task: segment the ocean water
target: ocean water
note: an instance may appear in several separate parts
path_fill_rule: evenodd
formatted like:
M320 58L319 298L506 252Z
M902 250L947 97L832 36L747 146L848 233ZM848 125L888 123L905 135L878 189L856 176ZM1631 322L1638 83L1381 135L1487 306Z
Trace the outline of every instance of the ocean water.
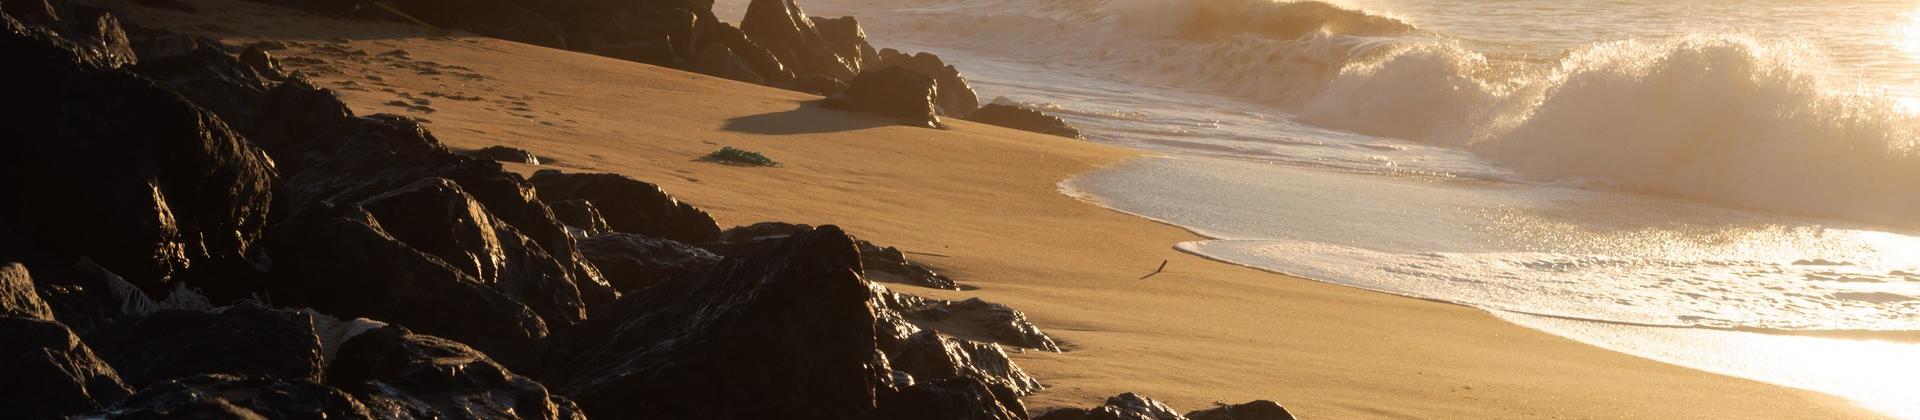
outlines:
M1185 252L1336 284L1478 307L1508 321L1615 350L1674 364L1839 395L1890 416L1920 419L1920 135L1920 4L1912 1L1650 0L1360 0L1329 3L1243 0L805 0L814 16L857 15L877 46L938 53L963 69L983 98L1042 107L1080 126L1091 140L1156 151L1161 155L1062 183L1063 191L1118 210L1186 227L1213 239L1175 245ZM724 0L715 8L728 17L743 11L745 0Z

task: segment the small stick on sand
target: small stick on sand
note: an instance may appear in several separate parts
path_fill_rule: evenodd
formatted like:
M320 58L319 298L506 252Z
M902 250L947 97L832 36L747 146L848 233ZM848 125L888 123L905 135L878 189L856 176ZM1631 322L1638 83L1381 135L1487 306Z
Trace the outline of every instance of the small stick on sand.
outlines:
M1168 260L1164 260L1157 269L1150 273L1140 278L1140 280L1144 280L1148 278L1152 277L1163 272L1166 267L1168 263Z

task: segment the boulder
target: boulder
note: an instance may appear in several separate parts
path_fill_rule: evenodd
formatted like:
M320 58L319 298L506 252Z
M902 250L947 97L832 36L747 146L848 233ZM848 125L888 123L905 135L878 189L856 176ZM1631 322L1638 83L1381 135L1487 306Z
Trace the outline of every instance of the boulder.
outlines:
M538 165L542 163L541 158L523 149L496 145L468 152L465 154L476 158L501 162L507 162Z
M1080 131L1061 119L1030 108L1014 105L994 104L986 105L965 119L986 124L1051 135L1076 139L1082 139Z
M898 120L901 124L929 128L943 128L936 113L935 99L939 88L934 78L899 67L890 67L885 69L864 72L851 80L846 90L839 94L828 98L824 103L828 107L876 114Z
M876 420L900 419L945 420L1023 420L1028 418L1023 404L1014 396L995 392L988 386L975 379L963 377L915 384L898 391L883 393L879 400L877 409L869 418Z
M116 323L85 337L99 356L113 365L128 385L139 388L168 379L204 374L224 374L270 376L283 379L319 381L324 367L321 344L316 335L312 318L300 312L271 309L254 304L242 304L211 312L184 310L160 311L144 318Z
M58 418L94 411L124 398L130 393L112 367L97 357L87 345L62 324L53 321L0 315L0 372L4 372L5 380L0 380L0 407L6 407L7 415L22 418Z
M0 36L0 50L9 60L1 70L0 96L18 104L56 104L60 106L24 106L11 110L9 124L0 125L0 138L9 139L9 152L0 155L0 202L33 204L0 207L0 217L38 250L65 257L66 262L88 256L154 296L164 296L176 280L195 279L212 294L238 296L255 289L245 284L232 284L258 268L256 243L263 233L277 183L273 162L215 115L144 78L113 66L120 52L104 53L97 47L79 47L39 29L28 29L10 19Z
M972 378L995 389L1003 389L1019 395L1028 395L1043 389L1043 385L1013 364L998 344L953 339L933 331L922 331L912 336L889 354L888 358L895 370L910 374L916 382L928 382L956 378Z
M947 64L936 55L924 52L912 55L908 55L892 49L886 49L878 52L879 62L869 66L869 70L881 70L889 68L904 68L935 79L939 88L934 100L941 115L963 118L968 117L980 107L979 99L964 76L953 66Z
M849 16L835 18L811 17L812 21L823 38L843 57L853 64L856 73L876 63L879 59L878 51L868 42L866 34L856 18Z
M1240 404L1220 404L1213 408L1190 412L1185 415L1192 420L1295 420L1294 416L1283 407L1275 402L1264 400L1257 400Z
M557 219L569 227L580 230L577 235L582 237L600 234L612 231L601 212L590 201L575 199L573 200L565 200L547 203L553 210ZM587 255L591 262L593 256ZM583 248L583 255L587 254Z
M265 94L277 81L286 78L282 73L263 73L261 69L244 62L225 51L217 41L205 39L195 43L196 47L187 52L154 58L152 54L130 69L135 73L153 80L217 115L232 128L243 135L253 135L255 112ZM261 66L274 66L271 62Z
M1161 402L1133 393L1125 393L1110 398L1102 405L1089 409L1080 409L1070 408L1054 410L1034 418L1034 420L1189 420Z
M850 59L823 36L811 20L794 0L752 0L740 24L740 28L749 38L769 51L797 77L816 74L843 80L851 79L860 72L857 56Z
M1057 343L1028 320L1023 313L1005 305L984 301L977 297L961 301L927 300L918 305L900 309L906 318L926 328L933 328L956 336L1015 347L1053 352L1061 351Z
M674 198L655 185L614 174L569 174L554 170L540 170L531 179L541 199L552 201L582 199L591 202L601 213L614 231L657 237L687 243L704 243L717 239L720 231L713 218L704 211Z
M27 0L6 2L7 32L39 31L31 36L45 42L57 44L74 56L73 60L90 68L103 69L129 66L138 62L138 57L124 27L116 16L100 8L63 1Z
M552 394L538 382L510 371L487 356L461 343L432 336L415 334L403 327L391 326L359 334L345 343L327 373L327 382L349 392L362 401L375 418L511 418L534 419L585 419L579 409L568 399Z
M334 128L350 125L356 122L354 114L332 91L319 87L303 77L295 77L267 91L262 98L255 113L255 132L248 138L276 159L280 171L290 174L298 170L304 154L314 138Z
M287 77L287 73L270 50L275 44L263 41L250 45L241 52L239 56L240 62L256 73L275 80L283 80ZM280 49L284 49L284 45L279 45Z
M9 316L45 320L54 320L54 313L40 295L27 268L19 263L5 262L0 264L0 316Z
M180 378L155 384L99 413L85 417L110 419L196 418L201 419L371 419L375 417L354 397L338 389L306 379L218 374L208 374Z
M705 250L669 240L624 233L614 232L596 235L581 241L580 248L583 254L598 267L614 287L623 293L629 293L650 287L672 278L698 272L720 263L721 257Z
M851 238L835 226L825 226L765 245L746 257L729 259L697 276L680 276L628 296L585 324L556 336L545 379L563 394L575 397L590 416L614 418L839 419L863 417L874 409L876 390L892 382L885 357L876 351L874 332L875 319L868 284L858 276L859 261Z

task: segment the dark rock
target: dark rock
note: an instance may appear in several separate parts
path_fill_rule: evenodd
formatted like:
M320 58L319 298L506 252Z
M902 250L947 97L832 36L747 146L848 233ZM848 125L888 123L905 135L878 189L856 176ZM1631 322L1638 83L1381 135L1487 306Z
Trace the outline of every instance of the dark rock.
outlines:
M1058 117L1051 116L1036 110L1020 106L997 104L987 104L965 119L986 124L1051 135L1076 139L1082 138L1080 131Z
M857 57L851 60L841 54L834 44L826 40L798 4L793 0L752 0L741 22L740 29L751 39L768 50L792 71L796 77L816 74L843 80L852 79L859 71Z
M902 309L905 317L925 327L932 328L957 336L977 340L998 343L1010 346L1054 352L1061 351L1056 342L1037 328L1019 311L1002 304L987 302L978 298L972 298L962 301L943 301L931 300L916 306Z
M89 347L63 325L53 321L0 315L0 372L4 372L5 379L0 381L0 407L6 407L6 415L22 418L56 418L93 411L126 397L129 392L112 367L95 356Z
M592 203L585 200L576 199L572 200L565 200L548 203L553 210L557 219L567 226L579 230L577 236L585 236L611 232L611 229L601 212ZM588 255L589 261L593 258Z
M242 63L255 72L261 75L274 80L284 80L287 73L280 65L277 59L268 49L272 46L264 41L249 46L240 53L239 58ZM284 49L284 45L279 48Z
M0 155L0 202L34 204L0 207L0 216L40 251L67 256L67 262L86 255L154 296L164 296L173 280L199 279L210 293L233 297L250 287L223 282L256 269L256 243L263 231L276 182L273 161L234 132L218 117L142 77L102 65L100 55L10 22L0 36L0 50L9 60L0 70L0 80L17 81L0 86L0 96L13 103L60 105L15 107L7 124L0 125L0 138L9 139L9 152Z
M1019 395L1031 394L1045 388L1041 383L1027 374L1010 360L998 344L953 339L933 331L922 331L914 335L887 356L895 370L911 374L916 382L928 382L956 378L972 378L992 387L1005 389Z
M818 31L827 42L835 48L838 53L852 63L856 72L862 71L867 67L877 63L879 55L876 49L868 42L865 32L856 19L851 16L835 18L811 17Z
M867 112L899 120L902 124L930 128L943 128L938 118L934 100L939 89L934 78L899 67L891 67L880 70L864 72L852 79L847 89L840 94L828 98L823 104L833 108Z
M1283 407L1275 402L1264 400L1258 400L1245 403L1229 405L1221 404L1213 408L1189 412L1186 416L1192 420L1295 420L1294 416Z
M941 115L963 118L968 117L980 107L979 99L964 76L954 67L947 64L937 56L929 53L919 53L910 56L892 49L886 49L879 52L879 62L869 66L868 71L874 71L897 67L904 68L935 79L938 86L935 102Z
M283 173L291 173L297 170L304 154L315 137L336 127L349 125L355 122L354 114L332 91L318 87L305 78L296 77L267 91L259 103L256 113L255 131L249 138L275 159Z
M6 262L0 264L0 316L9 316L45 320L55 320L52 310L39 294L31 276L26 267L18 263Z
M323 220L280 225L272 239L282 250L299 254L297 258L281 258L274 271L281 273L271 289L277 303L321 309L331 314L387 320L467 342L508 364L529 363L537 357L536 343L548 334L547 323L525 305L436 258L392 237L369 215L362 213Z
M962 377L912 385L896 392L883 393L879 400L878 408L869 418L877 420L898 419L948 420L1023 420L1028 418L1023 405L1018 399L1002 393L996 393L987 385L975 379Z
M139 388L167 379L202 374L264 375L287 379L320 380L324 363L321 346L311 318L304 313L270 309L251 303L225 308L216 313L187 310L160 311L142 319L119 322L87 336L87 340L101 357L115 367L127 384Z
M727 52L749 66L755 75L767 85L783 85L792 81L795 77L794 71L773 53L739 29L723 22L704 24L700 27L698 37L700 42L707 45L701 52L703 56L717 44L727 47ZM728 77L703 70L699 70L705 73Z
M277 66L261 51L255 51L259 54L252 59L262 63L252 64L243 62L219 47L217 41L205 40L201 46L186 53L156 58L146 58L131 69L136 73L153 80L220 116L231 127L242 134L251 134L256 112L262 98L276 80L284 79L286 75L277 73L263 73L261 69L271 69Z
M327 382L353 393L378 418L483 418L584 419L577 407L566 398L551 394L539 383L510 371L485 355L461 343L426 335L414 334L402 327L392 326L360 334L345 342L327 374Z
M658 237L686 243L705 243L719 238L719 228L710 215L692 205L678 201L655 185L614 174L568 174L553 170L540 170L530 180L536 186L540 198L549 201L585 199L599 209L611 228L616 231Z
M74 62L91 69L119 68L137 63L138 58L124 27L115 16L102 9L63 1L26 0L6 2L8 17L7 31L30 38L38 38L41 42L55 44L69 54Z
M147 387L103 412L88 417L120 419L194 418L200 419L370 419L375 417L358 400L342 391L310 380L238 375L208 374L170 380Z
M716 42L705 46L689 66L689 70L709 75L744 82L758 84L765 84L769 82L755 70L752 65L743 58L733 52L731 48L724 44Z
M921 265L911 262L906 258L905 253L894 247L882 247L863 240L858 242L866 272L871 280L893 283L902 283L931 288L950 290L960 290L959 286L949 278Z
M477 158L497 161L539 165L542 159L532 153L522 149L496 145L468 152L467 155Z
M825 96L829 96L837 94L846 90L848 85L844 81L827 76L815 74L805 76L797 79L792 87L793 90Z
M700 275L675 278L626 297L587 323L555 337L546 380L562 393L575 397L590 415L605 417L746 419L751 418L840 419L863 417L873 409L877 389L891 382L886 359L875 350L874 312L867 283L858 276L857 253L851 239L836 227L824 226L762 247L749 256L728 260Z
M581 241L580 246L581 252L598 267L615 288L623 293L629 293L650 287L671 278L701 271L720 262L719 256L705 250L669 240L624 233L615 232L597 235Z
M1079 409L1071 408L1055 410L1034 418L1034 420L1188 420L1171 408L1159 402L1134 393L1124 393L1108 399L1103 405L1088 409Z

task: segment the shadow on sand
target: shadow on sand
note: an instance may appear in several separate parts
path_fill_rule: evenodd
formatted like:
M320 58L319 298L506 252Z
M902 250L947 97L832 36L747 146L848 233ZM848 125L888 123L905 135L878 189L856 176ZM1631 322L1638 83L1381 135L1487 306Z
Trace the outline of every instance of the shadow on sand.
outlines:
M731 118L724 123L722 130L756 134L804 134L829 133L851 131L895 125L896 123L881 117L865 114L847 112L825 108L819 101L801 102L798 107L791 110Z

